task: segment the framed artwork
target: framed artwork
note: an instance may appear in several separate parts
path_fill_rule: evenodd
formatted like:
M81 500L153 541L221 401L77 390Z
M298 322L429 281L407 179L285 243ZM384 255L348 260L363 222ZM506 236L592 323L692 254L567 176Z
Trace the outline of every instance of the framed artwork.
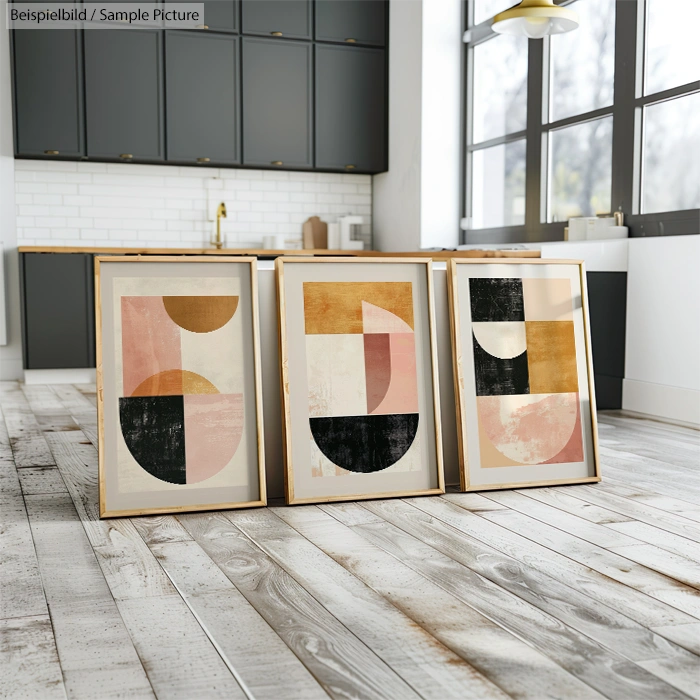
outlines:
M286 499L291 504L444 493L435 336L433 310L432 269L430 260L357 258L276 259L278 286Z
M460 462L461 489L466 491L599 481L598 441L584 266L582 262L559 260L451 260L448 266L448 275Z
M257 297L256 258L147 256L98 257L95 264L100 517L108 517L258 506L266 504Z

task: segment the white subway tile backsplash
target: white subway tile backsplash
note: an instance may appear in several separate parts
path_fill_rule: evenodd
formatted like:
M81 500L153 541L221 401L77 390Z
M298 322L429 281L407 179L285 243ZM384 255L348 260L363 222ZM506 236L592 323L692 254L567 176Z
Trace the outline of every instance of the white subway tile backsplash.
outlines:
M371 232L371 177L366 175L163 166L119 163L114 164L31 160L16 160L15 169L18 240L20 245L126 246L196 248L208 245L215 232L215 222L208 218L213 203L226 202L228 218L222 220L222 233L228 247L260 247L265 234L283 234L292 246L300 241L302 224L310 216L316 215L331 223L340 215L355 214L365 216L364 234Z

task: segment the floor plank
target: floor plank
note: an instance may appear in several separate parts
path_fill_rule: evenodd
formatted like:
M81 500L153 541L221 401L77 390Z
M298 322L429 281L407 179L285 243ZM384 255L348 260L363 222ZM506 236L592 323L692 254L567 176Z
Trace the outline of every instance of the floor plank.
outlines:
M64 494L26 496L27 506L44 588L51 613L58 653L68 696L72 698L95 698L95 688L100 688L100 698L137 697L154 697L151 686L95 557L70 498Z
M282 567L349 630L408 683L422 698L499 698L503 700L507 697L457 655L442 645L380 595L368 587L268 510L231 512L226 515L238 528Z
M633 697L641 699L680 698L684 695L632 662L564 625L558 620L510 594L468 568L444 555L391 522L356 526L357 530L370 540L446 590L519 636L525 636L548 656L581 680L613 700ZM407 524L397 515L402 507L394 508L394 501L367 502L366 507L384 517L412 527L413 523Z
M195 541L156 543L152 549L186 603L210 638L215 641L220 654L243 687L249 689L251 697L262 700L282 698L293 700L327 700L328 696L301 661L238 590Z
M90 400L73 385L67 384L62 385L53 385L51 387L63 405L71 414L94 410L95 406Z
M215 514L177 516L193 537L320 682L333 698L418 698L414 690L353 635L286 572L255 546L223 515Z
M484 507L476 511L471 510L472 501L465 501L462 496L473 497L477 494L450 494L439 500L415 499L411 503L439 518L457 530L477 538L523 563L531 566L648 628L695 623L698 619L639 590L579 562L558 551L548 548L537 540L529 539L521 534L517 527L509 528L507 523L478 516L491 512ZM471 506L465 515L465 504ZM511 512L504 508L500 508L503 513ZM483 496L478 497L490 502Z
M59 471L56 467L26 467L18 471L19 479L23 495L33 495L49 493L67 493L67 489Z
M66 696L64 684L55 644L51 621L47 615L14 618L7 620L0 620L0 666L3 670L0 674L0 697L15 700L23 699L32 700L65 700Z
M359 533L330 517L335 504L322 510L312 507L275 509L275 513L358 578L377 592L512 697L524 700L548 698L596 698L600 695L531 645L504 629L470 605L457 598L381 548L370 542ZM381 518L371 524L381 527L384 522Z
M53 457L30 406L17 383L0 382L0 405L3 411L15 463L18 468L55 465Z

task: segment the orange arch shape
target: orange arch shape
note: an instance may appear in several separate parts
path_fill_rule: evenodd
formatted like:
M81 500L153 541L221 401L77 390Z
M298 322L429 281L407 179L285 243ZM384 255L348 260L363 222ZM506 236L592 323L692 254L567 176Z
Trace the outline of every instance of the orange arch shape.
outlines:
M208 333L223 327L234 315L237 309L239 301L239 296L163 296L163 303L166 311L170 318L179 326L186 330L197 333Z
M167 370L153 375L141 383L130 396L152 396L185 395L219 394L218 389L210 382L199 374L185 370L174 369L176 370Z

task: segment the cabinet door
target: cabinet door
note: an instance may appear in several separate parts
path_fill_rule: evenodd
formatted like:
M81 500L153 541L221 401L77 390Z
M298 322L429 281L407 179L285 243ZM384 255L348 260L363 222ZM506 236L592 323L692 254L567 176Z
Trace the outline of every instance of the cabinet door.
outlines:
M164 159L162 31L149 29L85 30L85 58L87 153L88 157L156 161Z
M239 32L238 22L239 4L237 0L205 0L204 5L204 23L210 31L221 32Z
M24 369L51 369L95 367L93 256L89 254L50 254L31 253L22 255L22 266Z
M311 0L249 0L242 0L242 33L257 34L304 39L310 39L312 34L312 9Z
M68 29L54 30L23 29L13 32L15 121L15 155L80 156L85 155L83 111L83 86L81 38L81 31Z
M239 131L239 81L238 38L234 36L201 32L166 31L167 160L206 163L235 164L240 162Z
M383 0L317 0L315 4L315 39L324 41L353 43L384 46L386 41L387 9L387 2Z
M385 52L381 49L323 45L316 45L315 91L316 121L315 144L316 154L315 165L319 168L372 173L386 170L386 91Z
M251 165L304 168L310 168L313 162L312 151L312 44L271 39L243 38L242 66L243 154L243 163Z

